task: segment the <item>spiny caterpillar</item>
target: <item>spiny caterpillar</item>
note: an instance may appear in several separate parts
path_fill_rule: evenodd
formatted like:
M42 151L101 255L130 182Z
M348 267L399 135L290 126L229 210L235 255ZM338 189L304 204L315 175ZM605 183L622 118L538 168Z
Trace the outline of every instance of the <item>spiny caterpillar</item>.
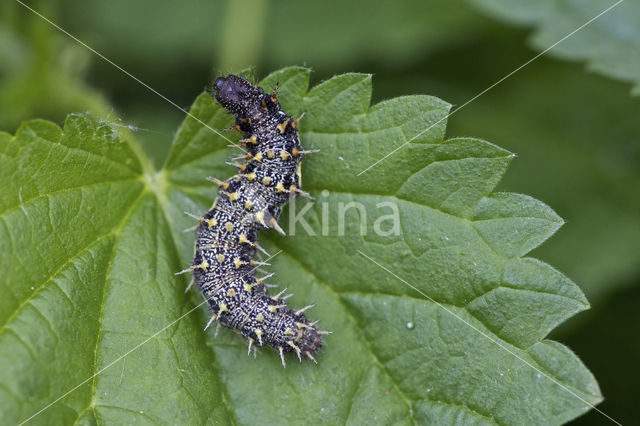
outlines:
M300 362L304 356L316 362L314 355L322 345L322 335L328 332L318 330L302 313L313 305L297 310L289 309L282 292L270 297L264 280L273 274L258 279L254 274L255 268L263 263L252 260L258 249L264 251L258 244L258 231L274 228L284 235L277 221L284 205L292 196L307 195L301 189L300 166L304 155L312 151L304 151L300 144L297 129L298 121L281 111L276 92L268 94L242 77L230 75L218 78L208 91L228 112L235 116L235 130L245 133L239 144L247 151L242 164L234 163L240 173L224 181L209 178L218 184L218 196L211 209L202 217L191 215L199 220L196 230L196 247L193 265L185 271L193 272L194 280L208 301L213 314L207 328L214 319L225 326L238 330L249 342L249 354L253 345L271 346L279 352L284 367L285 363L284 353L295 351Z

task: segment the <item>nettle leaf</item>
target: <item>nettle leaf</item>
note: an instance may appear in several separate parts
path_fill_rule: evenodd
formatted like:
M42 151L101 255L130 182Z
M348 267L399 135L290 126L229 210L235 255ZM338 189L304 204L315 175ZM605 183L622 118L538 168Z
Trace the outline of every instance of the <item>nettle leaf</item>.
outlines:
M155 0L154 20L145 24L146 32L140 32L139 22L148 20L149 9L145 3L134 3L124 0L116 0L108 3L68 0L60 9L60 15L73 24L83 39L97 32L101 35L98 46L108 57L115 56L133 66L148 68L150 61L158 65L158 75L184 72L186 63L191 65L195 60L203 67L209 67L209 58L201 52L220 52L217 67L224 69L241 58L263 66L276 63L292 63L303 59L329 70L341 67L354 67L363 62L374 64L409 63L417 58L443 48L474 39L477 33L488 26L488 19L479 19L477 12L464 3L445 0L406 0L402 2L390 2L383 0L354 1L326 0L320 3L306 2L303 8L297 0L281 0L276 3L262 3L256 0L242 7L222 1L210 1L193 8L170 0ZM394 32L371 31L372 28L394 28ZM365 7L367 11L365 19L359 19ZM211 23L211 16L216 16L217 26ZM183 27L182 22L189 22L188 31ZM243 23L240 28L235 22Z
M448 126L449 134L481 134L487 139L501 143L518 154L517 163L518 172L507 173L498 188L533 194L549 203L568 222L554 237L552 244L544 244L533 253L561 270L579 284L592 305L596 305L611 293L633 281L640 263L640 190L640 169L638 165L640 123L632 112L640 110L640 99L627 96L625 85L593 75L580 72L577 67L556 61L537 61L528 66L529 72L521 78L510 80L502 90L487 92L480 102L475 102L458 113ZM553 102L550 102L549 80L572 82L553 87ZM461 99L469 99L476 94L473 88L459 95ZM517 56L516 51L508 51L503 56Z
M640 2L624 1L550 50L549 54L566 59L587 61L589 69L609 77L630 82L634 85L633 94L640 95L640 32L637 23L640 18ZM600 0L587 2L552 0L529 1L525 0L469 0L474 4L498 18L521 25L532 26L536 29L531 43L540 50L546 49L593 18L616 2L611 0Z
M491 192L511 162L512 154L487 142L472 138L444 139L449 104L429 96L401 97L370 106L371 75L359 74L338 75L308 91L310 70L294 66L272 74L260 83L268 91L278 83L283 108L293 116L306 112L300 128L303 147L321 150L303 162L303 187L317 198L313 201L295 200L280 220L289 237L263 233L264 246L276 255L271 261L279 284L292 290L291 306L317 303L310 316L333 332L319 356L319 364L290 362L283 370L276 352L265 347L255 359L246 357L246 342L230 330L202 332L209 315L207 306L190 313L203 299L197 291L183 292L189 278L172 275L192 262L193 234L181 232L194 222L181 212L204 213L217 192L205 176L227 177L234 171L223 163L237 150L194 118L185 118L163 170L152 172L134 144L125 142L111 129L80 115L69 116L62 130L50 122L34 121L22 124L15 136L0 133L0 173L6 189L0 192L2 292L0 303L0 409L3 424L23 421L82 382L77 389L31 420L35 423L266 423L398 423L559 424L574 418L602 399L595 379L569 349L544 337L560 322L589 306L578 286L549 265L523 256L555 232L563 221L545 204L524 195ZM195 102L190 113L214 129L227 128L233 120L204 93ZM410 139L409 144L361 176L357 173ZM383 265L426 297L371 262L363 254Z

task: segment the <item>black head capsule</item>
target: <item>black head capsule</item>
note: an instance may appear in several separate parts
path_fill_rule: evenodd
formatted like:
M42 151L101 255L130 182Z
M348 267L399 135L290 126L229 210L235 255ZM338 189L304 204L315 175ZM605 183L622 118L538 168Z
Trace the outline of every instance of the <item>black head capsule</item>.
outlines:
M251 84L245 79L235 75L219 77L213 84L213 94L216 100L226 109L235 115L242 116L250 116L260 103L261 90Z

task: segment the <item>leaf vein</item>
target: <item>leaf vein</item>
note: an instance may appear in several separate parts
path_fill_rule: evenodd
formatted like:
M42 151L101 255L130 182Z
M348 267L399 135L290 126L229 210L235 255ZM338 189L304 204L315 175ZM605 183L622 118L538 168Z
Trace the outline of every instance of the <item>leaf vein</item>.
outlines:
M401 389L391 374L373 350L362 328L359 324L355 317L345 305L338 292L333 289L329 284L325 282L311 269L292 253L283 251L283 255L287 256L315 278L315 279L325 290L330 295L331 295L347 314L354 327L359 331L365 346L380 370L388 377L392 384L406 404L412 423L416 425L416 422L411 409L411 401ZM278 246L272 240L270 241L276 246Z

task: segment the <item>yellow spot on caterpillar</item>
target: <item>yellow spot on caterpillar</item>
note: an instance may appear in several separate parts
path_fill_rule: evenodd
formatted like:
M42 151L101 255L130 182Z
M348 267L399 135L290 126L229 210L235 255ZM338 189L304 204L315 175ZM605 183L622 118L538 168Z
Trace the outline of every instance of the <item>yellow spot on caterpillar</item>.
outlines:
M280 192L285 192L285 190L284 186L282 182L279 182L276 186L277 191Z
M244 205L247 210L251 210L253 208L253 204L250 200L246 200Z
M291 127L295 129L297 126L298 122L299 121L295 120L291 122Z
M249 262L250 267L251 266L254 266L255 264L255 262L252 258Z
M264 224L264 212L258 212L255 217L257 222Z
M253 181L256 177L256 175L253 171L252 173L250 173L244 176L250 181Z
M271 150L270 149L267 153L267 157L271 159L273 159L275 157L275 153Z
M247 262L242 261L240 258L235 258L234 260L234 264L236 268L241 268L239 267L243 265Z
M292 151L292 155L296 157L299 155L300 155L300 151L296 148L294 147Z
M245 291L250 292L252 291L253 286L249 284L244 283L246 284L243 285Z
M253 135L246 139L245 140L245 141L253 144L257 144L257 137L254 135Z
M226 222L225 225L225 229L226 227L227 231L231 232L233 229L233 223L229 222Z
M228 311L228 310L227 306L223 303L220 303L219 306L219 312L224 312Z
M216 226L217 222L217 220L213 218L206 220L207 226L210 227Z
M237 200L239 196L237 192L233 192L228 194L230 200L233 201Z
M240 234L239 239L238 239L241 244L247 243L251 243L250 242L247 238L245 234Z
M285 151L287 150L282 150L284 151L281 151L280 156L282 160L286 160L291 157L290 156L289 152Z
M223 182L220 186L223 190L227 190L229 186L229 183L227 182Z
M272 95L271 98L270 98L273 103L277 103L277 99L275 95Z
M289 189L290 192L295 192L297 189L296 185L291 185Z
M260 322L264 321L264 317L262 313L258 313L260 314L256 315L256 321Z
M262 183L267 186L270 185L271 181L271 178L267 176L266 176L262 178Z
M208 262L205 260L203 260L201 264L197 266L201 269L205 271L208 267Z
M277 306L275 305L269 305L267 309L271 312L273 313L277 312Z
M236 293L234 289L233 288L229 288L227 291L227 295L230 297L234 297Z
M263 157L261 152L259 152L253 157L254 159L254 160L259 162L262 161Z
M219 255L216 255L216 259L218 263L223 263L225 259L225 256L221 254L217 254Z
M263 335L263 331L260 329L256 328L255 330L254 328L254 332L259 338Z
M289 327L287 327L284 332L285 335L293 335L295 334L293 330Z
M245 157L247 160L251 160L252 158L252 154L249 152L247 152L245 156Z
M244 172L246 169L247 164L245 163L242 164L241 163L239 167L240 171Z
M286 120L286 121L277 125L277 129L281 132L279 133L284 133L286 129L287 124L289 123L289 119Z

